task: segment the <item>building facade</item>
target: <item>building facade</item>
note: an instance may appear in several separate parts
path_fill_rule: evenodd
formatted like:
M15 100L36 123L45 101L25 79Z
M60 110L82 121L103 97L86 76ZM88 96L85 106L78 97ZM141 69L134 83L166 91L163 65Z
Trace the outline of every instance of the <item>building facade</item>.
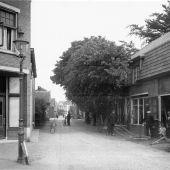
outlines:
M34 111L34 87L35 83L34 80L36 76L36 70L34 50L33 48L30 48L31 40L31 24L30 26L31 18L31 4L30 0L21 0L23 1L17 0L13 1L9 0L0 0L0 138L12 139L16 139L17 137L19 122L19 103L20 93L19 73L20 61L13 41L17 39L20 32L24 33L23 39L29 42L28 49L26 49L26 55L23 64L23 70L24 74L23 78L24 84L24 96L23 101L24 109L23 107L24 123L25 137L28 141L31 135L33 115Z
M131 130L141 134L145 134L145 128L143 120L145 119L146 115L146 111L150 110L152 115L154 119L160 121L163 125L167 126L167 134L169 134L169 128L167 123L168 111L170 111L170 32L166 34L152 42L143 48L131 57L130 65L131 71L131 76L132 80L128 90L128 94L125 98L125 113L126 117L129 117L130 128Z

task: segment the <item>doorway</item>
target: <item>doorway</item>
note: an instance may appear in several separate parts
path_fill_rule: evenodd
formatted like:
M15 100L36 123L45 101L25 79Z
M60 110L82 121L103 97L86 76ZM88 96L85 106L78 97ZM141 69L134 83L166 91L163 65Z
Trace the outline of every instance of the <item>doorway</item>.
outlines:
M6 134L6 122L5 107L5 98L4 97L0 97L0 139L5 138Z
M161 96L161 121L165 127L167 127L167 123L168 111L170 111L170 95L164 95L166 96Z

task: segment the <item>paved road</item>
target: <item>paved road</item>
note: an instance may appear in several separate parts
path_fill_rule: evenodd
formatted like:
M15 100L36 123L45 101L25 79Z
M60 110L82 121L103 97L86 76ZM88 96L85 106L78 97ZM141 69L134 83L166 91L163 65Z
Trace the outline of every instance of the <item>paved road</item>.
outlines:
M88 125L84 124L84 122L80 120L76 120L72 121L70 127L62 125L62 119L58 120L57 130L55 134L49 134L49 126L46 126L40 130L40 133L38 142L32 142L28 144L28 148L30 155L30 159L31 165L27 166L23 165L19 165L14 162L9 164L9 159L7 165L2 167L1 165L0 169L10 169L47 170L170 170L170 153L163 151L147 146L128 141L116 136L106 136L98 132L92 127Z

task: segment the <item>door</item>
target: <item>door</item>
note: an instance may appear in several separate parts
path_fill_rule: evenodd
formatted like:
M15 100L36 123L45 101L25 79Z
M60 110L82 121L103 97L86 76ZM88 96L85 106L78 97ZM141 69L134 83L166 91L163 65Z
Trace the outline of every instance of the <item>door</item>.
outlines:
M5 98L4 97L0 97L0 139L3 138L5 138L6 127L6 123L5 110Z

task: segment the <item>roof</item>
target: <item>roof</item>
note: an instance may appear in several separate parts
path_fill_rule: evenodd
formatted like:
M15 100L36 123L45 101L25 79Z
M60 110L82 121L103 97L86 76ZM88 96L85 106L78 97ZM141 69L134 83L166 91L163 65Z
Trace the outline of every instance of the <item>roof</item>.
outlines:
M139 56L141 56L150 51L156 48L169 41L170 41L170 32L169 32L165 34L153 41L147 45L139 51L133 55L132 54L131 59L133 59Z

